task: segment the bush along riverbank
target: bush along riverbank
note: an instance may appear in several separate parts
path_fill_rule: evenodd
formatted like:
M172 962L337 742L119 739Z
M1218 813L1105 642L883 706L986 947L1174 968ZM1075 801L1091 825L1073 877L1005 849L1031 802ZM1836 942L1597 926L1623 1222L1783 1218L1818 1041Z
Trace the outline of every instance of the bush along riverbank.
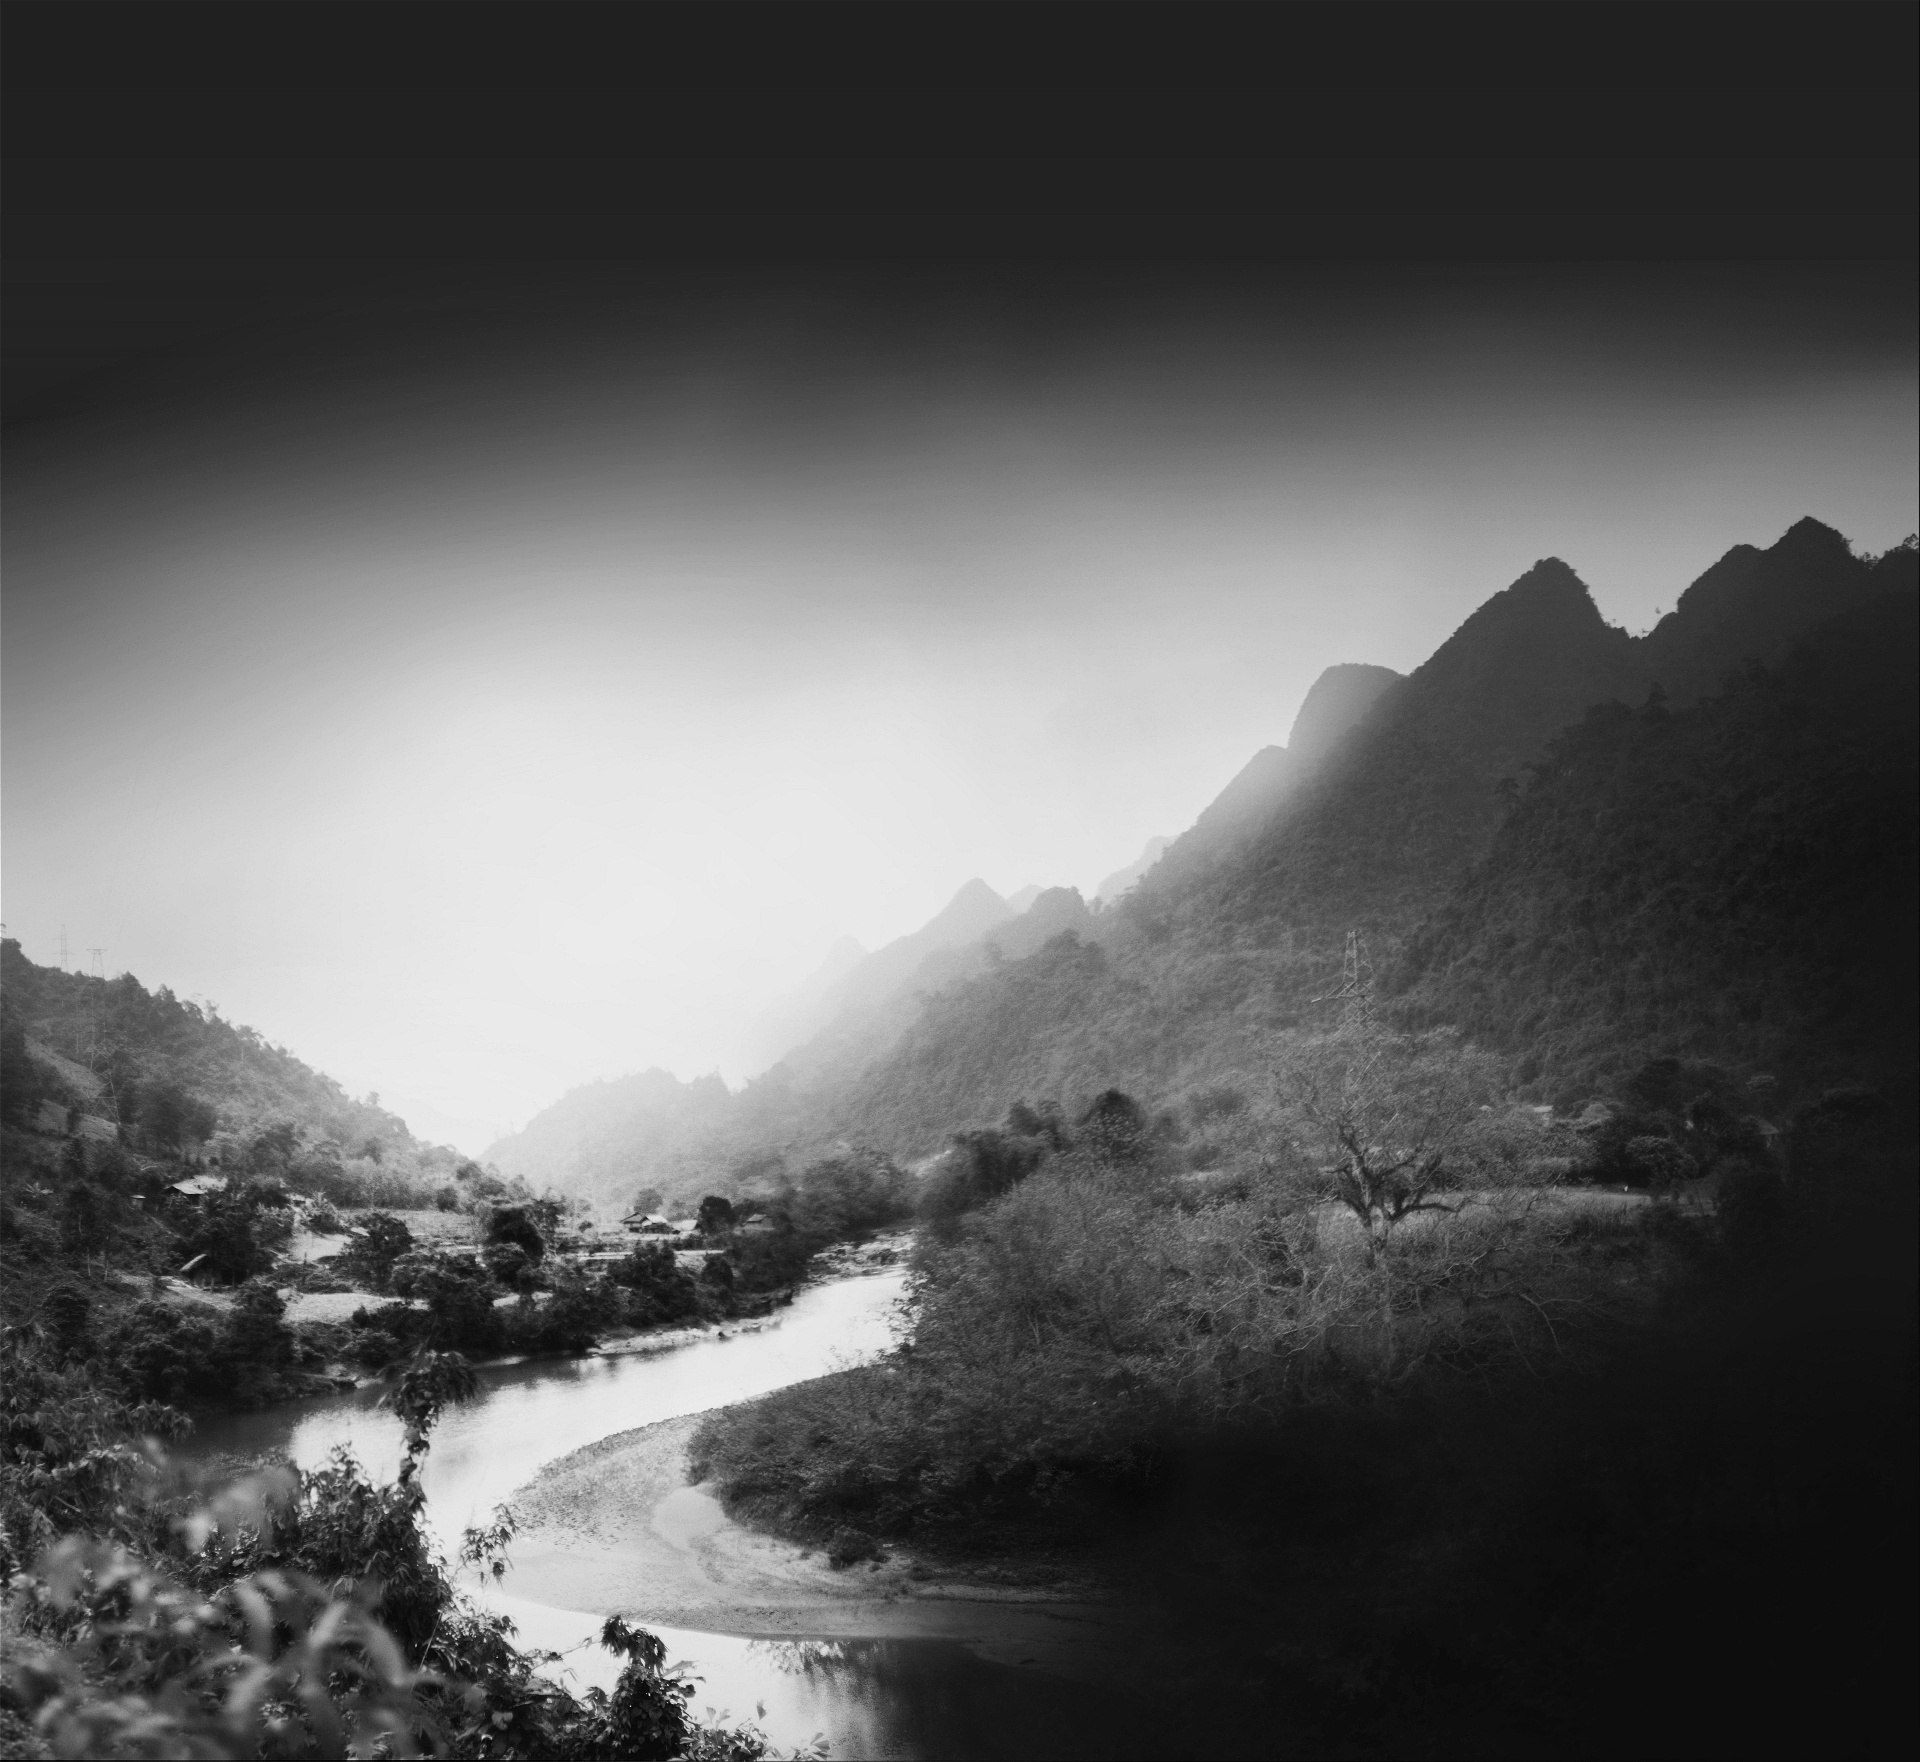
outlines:
M0 1528L7 1556L7 1662L0 1697L0 1748L15 1756L193 1755L209 1758L365 1754L601 1762L630 1757L749 1762L767 1751L757 1730L700 1726L687 1713L694 1684L670 1672L660 1640L612 1618L601 1642L626 1660L614 1692L575 1695L537 1671L543 1657L517 1648L511 1622L464 1597L424 1531L421 1473L438 1413L473 1390L472 1370L455 1355L420 1353L394 1378L389 1399L406 1427L398 1480L377 1486L344 1451L319 1470L271 1469L211 1491L187 1485L158 1447L133 1448L121 1440L170 1428L167 1414L121 1406L10 1340L5 1349L6 1449L0 1464ZM512 1520L503 1515L465 1537L464 1563L501 1572L512 1540Z
M1895 1559L1911 1559L1915 1362L1911 1116L1889 1097L1837 1090L1807 1105L1772 1139L1735 1121L1719 1153L1710 1109L1696 1132L1693 1195L1631 1196L1569 1181L1611 1156L1618 1130L1567 1140L1564 1130L1448 1092L1472 1074L1405 1049L1398 1117L1453 1109L1458 1130L1433 1120L1432 1156L1393 1168L1368 1159L1388 1133L1347 1132L1360 1153L1341 1161L1314 1134L1364 1124L1316 1106L1310 1072L1265 1122L1265 1167L1219 1182L1180 1174L1144 1134L1071 1144L995 1198L927 1232L913 1256L911 1344L885 1360L707 1416L691 1444L692 1465L734 1513L849 1558L896 1538L931 1560L1090 1571L1159 1614L1156 1676L1170 1706L1203 1707L1207 1753L1358 1756L1861 1753L1871 1733L1911 1722L1901 1695L1912 1623L1879 1619L1872 1558L1847 1539L1848 1512L1874 1510Z

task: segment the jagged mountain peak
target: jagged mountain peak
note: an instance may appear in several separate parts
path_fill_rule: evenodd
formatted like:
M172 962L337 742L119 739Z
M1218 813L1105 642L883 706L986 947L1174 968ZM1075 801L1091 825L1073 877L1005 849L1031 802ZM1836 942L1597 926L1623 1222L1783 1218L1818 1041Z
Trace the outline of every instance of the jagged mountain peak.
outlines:
M1538 560L1506 588L1492 595L1463 623L1457 635L1475 627L1519 619L1572 619L1602 627L1605 622L1587 585L1570 565L1556 556Z
M1437 693L1450 698L1496 686L1530 695L1547 681L1539 675L1578 677L1582 687L1599 686L1601 699L1612 694L1612 681L1593 677L1592 665L1602 653L1624 666L1632 642L1625 632L1607 624L1582 579L1562 559L1541 559L1514 582L1482 603L1410 678L1411 700L1402 700L1402 710Z
M1686 588L1673 609L1640 643L1646 666L1678 705L1716 689L1725 671L1746 658L1777 665L1797 637L1830 615L1850 608L1873 590L1872 570L1837 530L1811 517L1802 517L1768 548L1735 544Z
M1792 524L1771 549L1778 552L1788 552L1805 556L1852 557L1853 553L1848 541L1838 530L1811 516L1803 516Z

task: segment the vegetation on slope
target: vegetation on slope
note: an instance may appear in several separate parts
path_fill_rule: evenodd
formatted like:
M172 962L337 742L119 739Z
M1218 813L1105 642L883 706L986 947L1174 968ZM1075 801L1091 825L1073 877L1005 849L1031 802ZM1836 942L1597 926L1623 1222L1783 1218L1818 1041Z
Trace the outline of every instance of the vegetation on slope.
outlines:
M1655 1055L1710 1059L1760 1075L1788 1074L1803 1092L1853 1077L1902 1084L1914 1070L1916 831L1916 597L1898 590L1867 601L1811 634L1778 672L1754 666L1693 708L1674 713L1655 694L1639 710L1604 705L1552 742L1485 859L1410 942L1395 981L1411 1016L1456 1024L1478 1041L1513 1052L1519 1079L1572 1106Z

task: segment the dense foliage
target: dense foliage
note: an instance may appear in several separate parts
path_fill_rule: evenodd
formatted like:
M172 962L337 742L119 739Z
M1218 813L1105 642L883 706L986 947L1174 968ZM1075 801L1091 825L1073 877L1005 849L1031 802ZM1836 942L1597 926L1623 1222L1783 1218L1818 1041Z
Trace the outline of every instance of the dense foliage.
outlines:
M1674 713L1656 696L1640 708L1600 707L1551 743L1485 861L1410 944L1399 980L1411 1009L1519 1054L1521 1075L1573 1104L1653 1055L1705 1057L1767 1075L1789 1070L1813 1089L1854 1074L1895 1080L1914 1064L1916 708L1912 658L1920 638L1911 594L1885 595L1821 630L1784 670L1751 669L1697 707Z
M375 1485L344 1451L318 1471L267 1470L213 1493L173 1489L163 1452L132 1447L128 1434L171 1423L159 1410L114 1409L80 1375L52 1376L18 1340L9 1344L6 1444L0 1459L0 1503L12 1565L6 1596L10 1640L3 1694L59 1757L184 1756L219 1758L430 1754L552 1762L681 1757L748 1762L766 1748L755 1731L700 1728L687 1714L693 1684L670 1673L658 1638L612 1621L603 1642L628 1661L613 1693L576 1696L537 1673L542 1658L514 1646L512 1624L465 1597L424 1532L420 1469L438 1413L473 1390L473 1375L459 1357L422 1352L396 1378L389 1398L406 1428L401 1474L392 1485ZM510 1518L468 1535L464 1562L482 1567L512 1541Z

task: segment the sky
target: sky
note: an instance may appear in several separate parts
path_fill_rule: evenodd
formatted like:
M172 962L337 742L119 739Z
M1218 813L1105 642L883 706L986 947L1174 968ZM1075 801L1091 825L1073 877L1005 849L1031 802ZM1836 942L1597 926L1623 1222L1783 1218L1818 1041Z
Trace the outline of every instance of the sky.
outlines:
M1413 669L1480 603L1548 554L1572 563L1612 622L1643 630L1729 545L1766 544L1808 513L1879 552L1916 528L1916 367L1906 271L1823 265L1432 267L1350 269L766 275L652 271L312 307L210 343L83 412L30 426L9 444L4 537L5 925L36 961L89 959L204 1001L473 1153L577 1084L651 1066L741 1080L746 1024L849 934L871 949L920 925L967 880L1093 887L1154 835L1180 832L1257 748L1280 740L1319 671L1345 661Z

